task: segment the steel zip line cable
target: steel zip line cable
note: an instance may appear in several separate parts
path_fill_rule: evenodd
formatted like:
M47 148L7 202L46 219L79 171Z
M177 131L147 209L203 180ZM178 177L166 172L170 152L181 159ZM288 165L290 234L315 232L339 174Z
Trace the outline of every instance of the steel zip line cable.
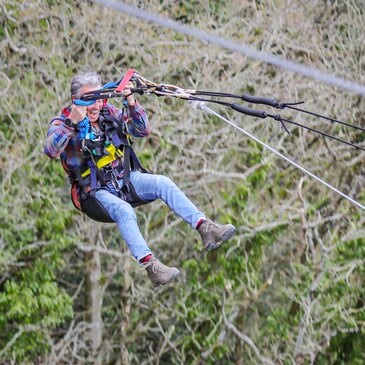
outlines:
M163 17L123 3L107 0L93 0L94 2L104 6L110 7L121 12L153 23L173 30L178 32L222 47L228 49L233 52L237 52L249 57L275 65L289 71L303 75L324 83L332 85L359 95L365 96L365 86L336 76L302 64L279 57L267 52L257 50L244 44L240 44L228 39L219 37L200 30L196 28L181 24L168 18Z
M197 103L194 107L207 112L214 115L235 128L267 149L274 153L300 170L324 185L328 188L340 195L347 200L361 209L365 210L365 206L360 203L339 190L333 186L317 176L294 161L279 152L244 129L238 126L234 123L208 107L206 105L204 102L192 102Z

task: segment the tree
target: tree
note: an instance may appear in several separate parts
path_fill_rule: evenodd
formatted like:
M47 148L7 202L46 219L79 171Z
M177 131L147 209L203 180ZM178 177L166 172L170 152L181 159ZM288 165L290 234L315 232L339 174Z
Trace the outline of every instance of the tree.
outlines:
M2 98L0 128L0 363L88 364L95 362L109 364L196 364L317 363L321 364L364 363L364 319L364 218L359 210L232 129L217 119L190 108L182 101L143 95L137 97L147 110L153 127L151 138L136 141L134 147L149 170L169 175L211 218L235 224L238 229L237 238L210 255L203 251L198 237L159 201L138 209L138 218L144 234L156 254L170 264L182 267L184 274L179 284L153 290L145 275L131 259L115 227L96 224L72 208L61 165L43 156L42 147L49 120L69 102L69 79L78 71L88 69L100 71L105 82L118 80L126 69L133 68L150 79L192 88L273 96L285 101L306 100L308 109L359 124L363 119L364 102L362 98L226 51L88 2L18 1L3 0L0 4L1 59L0 80ZM287 58L363 83L363 9L358 2L333 3L310 1L305 4L281 2L171 2L149 1L142 4L144 9ZM287 136L275 123L238 116L222 110L225 115L337 187L364 202L363 154L296 128ZM363 144L363 134L327 124L320 124L324 130L359 144ZM318 122L307 118L299 121L318 128Z

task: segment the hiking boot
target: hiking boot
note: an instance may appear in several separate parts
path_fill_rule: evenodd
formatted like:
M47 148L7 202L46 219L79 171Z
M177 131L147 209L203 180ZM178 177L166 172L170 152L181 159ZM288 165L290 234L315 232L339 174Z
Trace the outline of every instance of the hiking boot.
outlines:
M149 277L155 287L166 284L169 281L178 276L180 272L177 268L173 267L169 267L161 263L156 257L152 256L147 263L142 263L142 267L146 269Z
M198 230L203 242L205 250L210 251L216 249L221 246L222 242L223 242L229 239L234 235L236 230L234 226L230 224L223 225L215 223L209 219L207 219L199 226Z

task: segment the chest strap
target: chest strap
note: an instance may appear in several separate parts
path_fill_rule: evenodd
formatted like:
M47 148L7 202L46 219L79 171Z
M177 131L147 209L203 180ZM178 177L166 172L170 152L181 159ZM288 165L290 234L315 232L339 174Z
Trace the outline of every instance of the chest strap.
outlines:
M109 154L99 159L96 163L96 165L93 163L97 168L97 169L101 169L117 159L123 157L123 151L118 148L117 148L112 144L110 144L106 149L106 150ZM84 178L89 175L90 175L91 171L89 167L85 172L83 172L81 176Z

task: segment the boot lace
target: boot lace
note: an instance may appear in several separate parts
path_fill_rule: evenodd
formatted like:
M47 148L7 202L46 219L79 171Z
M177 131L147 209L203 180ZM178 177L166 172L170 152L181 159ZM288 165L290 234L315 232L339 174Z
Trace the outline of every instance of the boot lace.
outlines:
M204 228L204 229L207 233L208 231L211 227L214 227L214 229L219 229L219 225L216 223L210 220L208 220L207 219L206 224Z
M160 262L156 259L151 258L149 261L141 264L141 268L140 271L143 271L145 269L152 271L153 273L157 273L157 267L159 266Z

